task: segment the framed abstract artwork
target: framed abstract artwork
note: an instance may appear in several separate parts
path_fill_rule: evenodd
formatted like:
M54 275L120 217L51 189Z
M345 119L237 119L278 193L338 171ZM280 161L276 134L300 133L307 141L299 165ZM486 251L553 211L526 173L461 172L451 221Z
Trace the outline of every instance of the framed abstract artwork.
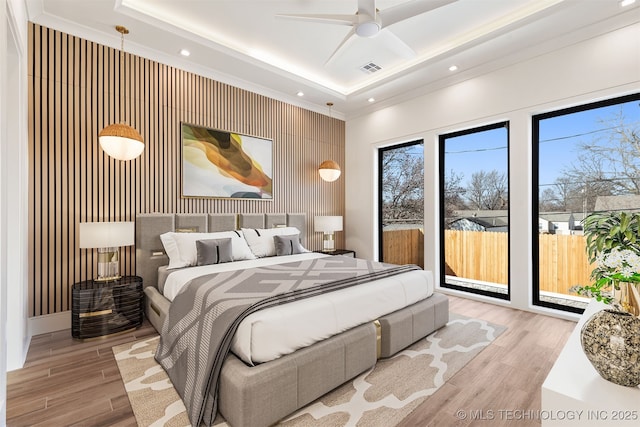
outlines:
M272 180L273 164L273 144L272 140L218 130L181 122L182 156L182 197L253 199L273 200L273 184Z

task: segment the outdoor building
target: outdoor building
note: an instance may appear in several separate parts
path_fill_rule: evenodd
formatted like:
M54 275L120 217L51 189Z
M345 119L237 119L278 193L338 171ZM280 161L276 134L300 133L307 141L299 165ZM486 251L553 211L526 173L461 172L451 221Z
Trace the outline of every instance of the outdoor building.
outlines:
M616 211L623 210L629 212L640 212L640 195L626 194L627 195L605 196L597 196L595 204L595 212L606 211Z
M542 212L538 218L539 230L540 233L560 234L565 235L582 234L582 219L589 214L570 212Z
M483 231L504 232L508 231L508 210L459 210L453 212L450 224L450 228L454 230L479 231Z

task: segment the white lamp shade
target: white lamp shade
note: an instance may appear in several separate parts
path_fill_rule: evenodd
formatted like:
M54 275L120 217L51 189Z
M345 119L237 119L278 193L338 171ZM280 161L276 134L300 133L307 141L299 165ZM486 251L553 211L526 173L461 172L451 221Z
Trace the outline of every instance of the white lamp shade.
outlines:
M343 216L315 216L314 221L314 231L319 232L332 233L336 231L343 231Z
M135 242L135 222L88 222L79 224L79 248L108 248L133 245Z
M125 161L134 159L140 155L144 150L144 143L135 139L128 138L120 136L99 136L99 143L102 149L110 156L116 159Z
M341 174L341 170L338 164L334 161L330 160L325 160L327 161L322 162L318 169L320 176L323 180L328 182L332 182L338 179Z

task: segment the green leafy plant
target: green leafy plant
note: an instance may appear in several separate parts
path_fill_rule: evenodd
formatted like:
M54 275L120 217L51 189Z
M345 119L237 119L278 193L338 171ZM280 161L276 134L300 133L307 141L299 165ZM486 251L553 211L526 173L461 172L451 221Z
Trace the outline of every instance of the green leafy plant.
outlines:
M614 212L594 213L585 218L583 222L583 227L586 238L586 249L588 258L591 263L596 265L591 274L592 283L584 286L578 285L571 287L571 291L583 296L592 297L607 304L613 304L613 289L619 289L619 283L623 281L640 283L640 242L637 237L640 230L640 213L630 213L619 211Z

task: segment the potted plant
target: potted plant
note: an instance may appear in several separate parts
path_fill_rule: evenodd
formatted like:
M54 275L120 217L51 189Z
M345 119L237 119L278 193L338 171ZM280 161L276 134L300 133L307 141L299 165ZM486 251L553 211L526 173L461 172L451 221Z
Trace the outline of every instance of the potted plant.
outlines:
M595 267L591 273L592 284L587 285L577 285L572 287L570 291L613 305L636 316L640 314L638 287L640 283L640 213L629 213L621 211L594 213L585 218L583 222L583 227L586 240L586 248L588 259Z
M584 219L584 233L586 237L586 248L589 261L596 266L591 273L592 284L584 286L575 286L570 289L581 295L593 297L600 301L613 305L613 310L607 309L598 311L585 322L581 330L580 339L584 353L593 366L604 379L623 386L635 387L640 384L640 343L637 338L640 334L640 297L637 286L640 282L640 245L638 234L640 230L640 214L616 211L593 214Z

